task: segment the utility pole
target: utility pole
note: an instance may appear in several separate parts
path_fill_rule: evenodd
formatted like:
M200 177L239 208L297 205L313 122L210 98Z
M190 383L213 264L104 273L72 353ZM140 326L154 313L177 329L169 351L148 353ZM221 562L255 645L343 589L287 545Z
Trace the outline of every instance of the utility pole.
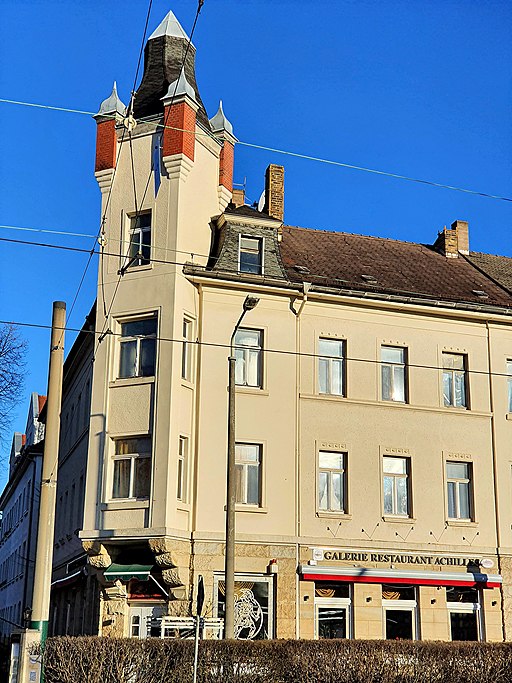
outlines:
M39 633L34 639L44 646L47 636L48 628L54 535L54 529L58 463L64 351L64 333L66 321L66 303L57 300L53 305L47 400L47 410L41 484L38 534L35 564L34 585L30 628ZM39 680L43 680L43 674Z
M229 366L228 431L227 470L226 526L225 569L225 606L224 639L234 639L234 597L235 575L235 525L236 495L235 430L236 425L235 414L235 378L236 360L233 347L235 337L243 318L247 312L254 309L260 300L255 297L247 296L243 304L243 311L234 328L230 342L230 355L228 359Z

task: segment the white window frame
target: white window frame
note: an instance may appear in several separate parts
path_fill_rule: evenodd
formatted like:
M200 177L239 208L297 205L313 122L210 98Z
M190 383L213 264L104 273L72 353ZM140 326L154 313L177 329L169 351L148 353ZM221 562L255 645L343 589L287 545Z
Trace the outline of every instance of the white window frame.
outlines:
M388 455L384 454L382 457L382 493L383 499L382 503L383 515L401 518L411 518L411 463L409 457ZM401 513L397 511L398 509L397 479L405 479L406 483L407 503L407 513ZM404 461L406 466L406 473L401 473L385 472L385 458L390 458ZM392 490L392 494L393 512L385 511L384 482L387 477L393 481Z
M453 641L451 626L451 613L476 613L477 635L477 642L483 642L483 615L480 602L480 591L478 591L478 598L479 602L474 603L456 602L446 602L447 607L450 636L450 640Z
M446 491L446 503L447 519L455 521L464 521L468 522L474 520L473 480L473 463L468 461L462 462L458 461L446 460L445 463ZM469 517L464 517L460 516L460 485L468 485ZM469 477L448 477L448 464L467 465ZM455 484L455 504L456 512L458 516L450 517L449 512L449 498L448 487L449 483Z
M112 479L110 489L110 500L114 501L133 500L148 500L151 495L151 487L152 473L150 480L150 490L147 496L139 497L134 497L135 477L135 460L148 459L152 462L152 453L153 449L151 436L146 435L137 436L117 437L113 440L114 453L112 457ZM114 496L115 466L115 462L122 460L130 460L129 497ZM118 441L130 440L131 439L148 439L150 448L149 452L141 453L115 454L115 452Z
M185 504L188 500L188 471L189 449L189 438L180 434L178 445L177 485L177 500Z
M318 358L317 371L318 393L321 395L346 397L346 363L347 347L346 340L333 337L328 337L322 336L318 338ZM341 355L337 356L332 356L322 355L320 351L320 346L322 341L339 343L341 347ZM341 365L341 392L334 392L333 389L335 372L334 368L336 363ZM322 362L327 363L327 384L326 391L322 391L320 386L321 366Z
M381 358L380 362L381 366L381 399L386 402L408 404L408 348L401 346L395 346L388 344L381 344L380 350L381 354ZM403 362L398 362L386 361L382 360L382 351L384 348L403 351ZM393 398L395 385L399 383L395 378L395 370L398 368L403 368L403 400ZM384 398L384 380L383 375L385 366L390 368L391 386L391 398Z
M317 456L317 510L321 513L330 513L342 515L347 513L347 453L344 451L336 451L320 449ZM332 508L333 494L332 474L341 474L341 487L342 505L341 509ZM320 457L322 453L334 454L342 457L342 469L324 467L320 465ZM330 506L326 508L320 506L320 473L326 473L328 480L328 499Z
M153 377L156 375L157 361L157 356L158 318L157 314L151 312L147 314L142 314L135 317L118 319L117 323L119 331L119 342L117 368L117 379L123 380L144 377ZM140 349L142 340L151 338L155 338L154 375L141 375L141 354ZM136 375L129 375L125 377L121 377L121 370L122 344L131 343L134 341L136 342L136 355L135 359ZM122 336L122 325L155 319L155 333L150 335L132 335Z
M443 368L442 373L442 394L444 406L449 408L451 407L469 409L469 395L468 372L468 355L465 353L454 353L447 351L442 351L442 364ZM444 359L449 356L462 358L463 364L463 370L446 367L444 366ZM459 405L456 402L456 377L461 377L462 375L464 390L464 403ZM448 403L446 402L444 390L445 378L449 376L450 378L452 401Z
M242 467L242 490L244 500L236 500L236 506L240 506L246 508L262 508L263 486L263 472L262 468L263 454L263 444L259 443L238 441L235 445L235 469L237 470ZM257 468L258 476L258 503L247 502L248 496L248 467ZM258 449L258 462L240 460L237 453L238 446L252 446Z
M135 267L147 267L151 265L152 237L153 218L151 210L147 211L141 211L136 214L132 214L128 215L129 226L128 233L128 255L126 263L130 268ZM150 217L150 225L142 227L135 227L137 219L148 214ZM140 257L136 258L131 253L133 244L138 244ZM149 245L144 245L142 239L144 233L149 233L150 236ZM149 257L147 258L142 256L142 246L149 246ZM138 239L135 242L134 238L137 234ZM143 261L148 261L148 263L143 263Z
M264 331L261 329L242 327L236 331L233 347L233 351L236 357L237 350L243 357L243 367L242 365L243 382L237 383L236 380L237 369L235 364L235 380L236 386L263 389L263 355ZM250 346L237 343L236 339L239 333L241 334L249 332L257 334L259 338L259 342L258 346ZM256 384L249 384L247 377L248 374L247 369L250 364L250 358L255 355L257 359L257 380ZM237 364L239 360L237 357Z
M383 639L386 640L386 613L388 610L393 611L407 611L412 612L412 640L415 641L420 639L420 629L418 603L418 587L414 585L414 589L416 598L412 600L390 599L386 599L382 598L382 611L383 617L382 621L383 633Z
M250 275L264 275L264 264L265 242L265 238L261 236L255 235L249 235L240 233L238 240L238 273L244 273ZM246 239L255 240L259 242L259 248L258 252L260 257L260 273L252 273L248 271L241 269L242 239Z
M323 598L315 596L314 603L314 638L318 640L319 638L319 608L325 608L344 609L346 612L346 634L345 639L353 639L352 599L352 586L349 586L349 598Z
M194 328L194 321L190 318L184 315L182 325L182 336L183 342L182 342L181 365L181 379L192 383L192 363L193 351L192 347Z

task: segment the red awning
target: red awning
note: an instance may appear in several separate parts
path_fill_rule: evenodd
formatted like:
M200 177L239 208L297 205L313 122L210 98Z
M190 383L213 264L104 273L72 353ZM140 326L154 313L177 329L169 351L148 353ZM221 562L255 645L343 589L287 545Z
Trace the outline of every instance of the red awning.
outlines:
M502 582L502 577L498 575L492 575L475 572L464 572L452 573L429 571L424 572L388 569L372 569L361 567L344 567L336 568L300 565L299 572L304 580L318 581L366 583L382 583L441 586L481 586L485 588L492 588L499 587Z

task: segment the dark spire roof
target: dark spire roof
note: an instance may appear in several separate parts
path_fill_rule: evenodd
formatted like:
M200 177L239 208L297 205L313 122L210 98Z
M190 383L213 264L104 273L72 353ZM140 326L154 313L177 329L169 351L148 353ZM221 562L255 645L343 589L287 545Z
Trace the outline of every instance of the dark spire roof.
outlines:
M162 99L167 93L170 85L180 77L180 69L188 46L188 37L172 12L169 13L150 37L145 47L144 60L144 73L134 101L134 117L141 118L163 113L163 104ZM184 68L185 77L194 90L199 108L197 112L197 120L209 130L211 129L205 109L200 97L195 75L195 48L191 43L186 58Z

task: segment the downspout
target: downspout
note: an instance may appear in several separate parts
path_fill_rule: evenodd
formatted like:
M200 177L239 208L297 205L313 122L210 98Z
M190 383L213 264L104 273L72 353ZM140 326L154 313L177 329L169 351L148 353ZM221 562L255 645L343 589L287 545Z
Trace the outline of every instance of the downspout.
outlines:
M493 469L493 486L496 528L497 556L499 574L501 575L501 557L500 553L501 545L500 510L498 500L499 496L498 489L498 477L496 425L492 365L490 331L489 321L486 321L489 385L491 420L491 438ZM504 602L503 584L500 582L501 613L503 642L506 640Z
M298 568L300 561L299 547L300 543L301 525L301 473L300 460L301 448L300 409L301 368L300 364L301 336L300 318L308 299L308 293L312 285L308 282L303 282L302 300L297 311L291 305L291 309L296 317L296 376L295 399L295 417L296 431L295 440L296 444L295 453L295 457L296 481L295 486L296 492L295 496L296 506L295 512L296 526L296 541L295 545L296 557L296 568ZM296 639L300 639L300 577L296 572L296 606L295 633Z
M190 534L191 548L189 568L189 575L190 597L192 598L194 582L195 564L194 546L195 542L194 537L197 521L197 497L198 475L199 440L200 426L200 405L201 389L200 384L201 380L202 360L202 346L204 297L204 292L202 284L197 283L198 303L197 326L196 372L195 387L195 402L193 418L193 427L192 431L193 437L193 462L189 466L191 474L192 480L190 488L191 494L190 507L191 505L190 528Z

